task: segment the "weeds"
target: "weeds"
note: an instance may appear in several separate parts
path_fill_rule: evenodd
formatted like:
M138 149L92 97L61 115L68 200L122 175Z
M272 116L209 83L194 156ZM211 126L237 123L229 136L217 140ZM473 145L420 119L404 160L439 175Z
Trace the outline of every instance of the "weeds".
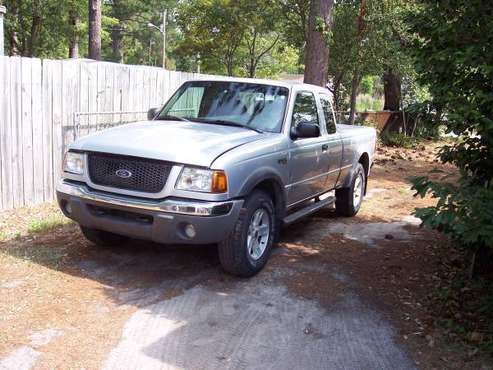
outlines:
M418 143L418 139L414 137L410 137L400 133L383 133L380 137L381 142L386 146L403 148L410 149L415 147Z
M63 221L57 218L53 218L51 219L39 220L34 220L30 222L29 223L27 232L31 234L36 233L45 232L53 229L63 224Z

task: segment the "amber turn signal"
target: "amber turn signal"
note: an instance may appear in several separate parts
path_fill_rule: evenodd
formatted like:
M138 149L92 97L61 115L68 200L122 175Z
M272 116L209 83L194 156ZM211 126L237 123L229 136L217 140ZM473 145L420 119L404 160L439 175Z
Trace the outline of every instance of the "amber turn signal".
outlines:
M211 189L213 193L226 193L228 188L227 177L224 171L215 171L213 172L212 181L212 189Z

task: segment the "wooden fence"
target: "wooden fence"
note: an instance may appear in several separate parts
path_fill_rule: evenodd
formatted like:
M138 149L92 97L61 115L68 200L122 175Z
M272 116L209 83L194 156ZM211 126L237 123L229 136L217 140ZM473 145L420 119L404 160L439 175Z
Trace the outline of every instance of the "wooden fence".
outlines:
M212 76L170 71L152 67L134 66L84 60L43 60L30 58L8 57L0 57L0 209L10 209L40 203L54 199L54 189L60 175L63 154L66 147L75 138L113 123L123 122L123 113L107 113L111 112L125 112L125 121L141 119L149 108L161 106L172 93L185 81ZM101 120L96 113L101 113Z

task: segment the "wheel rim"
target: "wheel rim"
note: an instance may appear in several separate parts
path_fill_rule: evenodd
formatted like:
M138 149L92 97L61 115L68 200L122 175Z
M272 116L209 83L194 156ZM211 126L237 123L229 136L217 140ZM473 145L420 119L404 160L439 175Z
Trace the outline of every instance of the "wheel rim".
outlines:
M251 259L255 261L259 260L263 255L267 247L269 241L271 225L270 227L270 220L268 212L264 209L260 207L253 215L251 219L248 231L247 242L248 253Z
M364 182L362 174L359 174L355 181L353 195L353 206L357 208L361 204L363 193L363 186Z

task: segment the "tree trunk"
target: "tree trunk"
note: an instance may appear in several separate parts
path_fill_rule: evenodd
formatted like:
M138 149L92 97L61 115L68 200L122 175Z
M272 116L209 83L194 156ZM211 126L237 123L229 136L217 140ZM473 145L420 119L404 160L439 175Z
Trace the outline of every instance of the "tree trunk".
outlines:
M36 6L33 10L33 16L31 26L31 31L28 39L27 52L26 56L31 57L35 56L37 47L38 46L42 28L42 17L40 13L40 9Z
M385 96L384 110L399 111L401 107L401 77L397 75L390 69L385 72L383 77L384 83L384 98Z
M69 13L69 20L71 28L69 44L69 58L74 59L79 58L79 39L78 30L79 20L78 15L76 11L72 9Z
M325 32L329 31L331 23L331 9L335 0L313 0L311 1L307 35L307 41L305 51L305 71L304 82L325 87L328 80L328 71L329 49L324 34ZM323 19L323 29L320 29L319 19Z
M89 0L89 59L100 60L101 58L101 35L102 5L102 0Z
M356 111L356 101L361 80L361 79L356 73L353 77L351 87L350 108L350 112L349 117L348 124L353 125L355 121Z
M115 62L119 63L123 63L123 56L122 52L123 44L123 35L121 26L115 26L112 30L111 34L112 44L112 60Z
M336 75L333 80L333 84L331 88L329 87L332 93L334 102L334 107L335 111L340 111L341 109L341 102L340 91L342 80L344 76L344 72L341 72Z
M12 56L16 56L20 55L19 46L19 41L18 34L15 28L16 27L12 27L9 32L7 28L6 33L8 36L9 34L8 40L10 52L11 57ZM16 2L12 2L11 6L8 10L10 14L10 16L14 19L18 19L18 10ZM7 25L4 26L8 27Z

